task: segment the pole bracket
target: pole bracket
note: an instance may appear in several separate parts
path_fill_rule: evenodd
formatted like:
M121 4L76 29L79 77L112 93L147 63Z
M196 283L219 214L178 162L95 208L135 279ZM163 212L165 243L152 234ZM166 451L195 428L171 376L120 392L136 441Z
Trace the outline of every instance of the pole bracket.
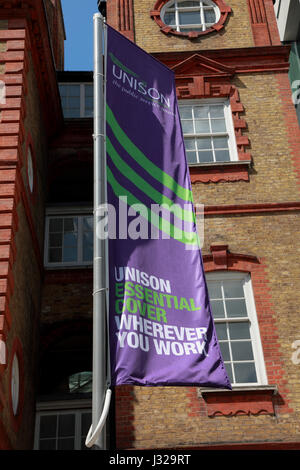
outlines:
M93 295L97 295L95 294L102 292L102 291L106 291L110 290L106 287L98 289L93 292Z

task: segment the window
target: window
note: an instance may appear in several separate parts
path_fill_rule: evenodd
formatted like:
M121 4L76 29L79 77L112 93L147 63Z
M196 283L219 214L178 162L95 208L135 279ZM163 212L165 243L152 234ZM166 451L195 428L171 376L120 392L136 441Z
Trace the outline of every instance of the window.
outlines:
M227 272L209 273L206 275L213 316L217 334L223 358L228 375L232 385L261 385L267 383L266 374L264 366L263 355L260 339L250 276L242 273L232 272Z
M153 10L150 11L150 15L159 27L162 33L193 39L202 37L214 32L218 32L225 27L228 16L232 11L231 7L225 4L224 0L197 0L192 1L182 0L156 0Z
M197 31L204 32L220 20L220 11L216 4L210 0L196 1L174 0L169 2L168 2L162 10L161 15L162 21L167 25L179 32Z
M69 379L69 389L70 393L91 393L92 391L92 372L88 371L82 371L84 372L79 372L70 376Z
M35 449L38 450L88 450L85 446L85 442L92 420L92 412L88 409L79 409L73 410L42 411L37 413L36 422Z
M16 416L18 411L19 405L19 394L20 384L19 367L19 363L17 355L15 353L12 364L11 379L11 392L12 404L13 412L14 416Z
M29 188L31 193L33 193L34 185L34 174L33 163L32 154L30 146L28 147L27 162L27 172L28 182Z
M289 60L290 64L289 73L289 77L291 85L292 91L292 100L294 104L298 120L300 126L300 79L299 81L300 73L300 41L291 43L291 50Z
M87 214L85 215L58 215L48 216L46 220L45 262L46 266L59 266L88 265L92 264L93 256L93 219L92 215Z
M233 161L238 160L237 148L235 139L233 123L229 101L208 101L204 100L198 101L180 101L179 108L188 164L215 163Z
M62 106L65 118L84 118L93 117L93 84L87 83L60 83L59 87L61 98Z

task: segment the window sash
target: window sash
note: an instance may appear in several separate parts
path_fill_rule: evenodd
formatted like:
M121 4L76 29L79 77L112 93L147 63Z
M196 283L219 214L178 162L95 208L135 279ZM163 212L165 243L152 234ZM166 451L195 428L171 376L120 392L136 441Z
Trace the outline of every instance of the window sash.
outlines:
M218 22L220 18L220 12L218 6L209 0L205 1L199 0L198 5L192 6L186 6L181 2L177 0L174 0L173 4L165 6L162 11L162 18L164 22L165 13L174 13L175 22L173 24L169 23L165 23L169 26L175 29L179 32L183 30L196 30L205 31ZM180 19L180 14L185 12L199 12L199 23L181 24ZM205 16L205 11L214 11L215 17L215 22L210 22L206 21Z
M72 215L67 214L61 215L56 215L54 214L47 216L46 221L45 251L45 266L49 267L58 266L70 266L87 265L91 265L93 261L93 257L90 259L84 260L84 232L93 232L90 230L84 230L84 219L93 217L91 214L77 215L76 214ZM77 233L76 254L76 260L72 261L64 261L64 248L69 245L64 245L64 234L66 233L64 230L64 219L77 220L77 232L69 232L72 233ZM61 235L62 239L61 252L62 250L60 261L50 261L50 249L55 249L50 243L50 233ZM50 223L54 220L62 220L63 224L63 228L62 231L54 232L50 232Z
M92 98L90 97L94 95L88 92L88 87L92 87L93 91L93 84L88 82L84 83L72 82L61 82L59 85L61 97L63 111L66 119L73 118L89 118L93 117L93 109L89 112L90 107L87 106L88 98ZM75 107L65 106L63 104L63 99L67 96L69 99L69 96L63 94L62 89L65 85L65 87L74 86L79 86L78 106ZM79 109L79 115L73 116L69 116L68 114L71 109Z
M241 281L243 285L244 295L247 312L247 316L239 317L234 317L214 318L214 322L217 328L218 325L226 325L227 333L227 339L220 339L219 342L220 346L226 342L228 343L230 355L230 360L224 360L225 365L249 363L253 363L255 367L257 382L244 382L238 381L234 378L232 384L233 388L239 386L244 386L267 385L267 380L263 352L261 343L254 298L250 275L242 273L225 271L227 272L207 273L206 276L208 285L214 281L224 282L229 281ZM252 345L253 359L247 359L243 360L237 359L232 360L233 356L232 351L232 345L241 342L248 342ZM232 339L228 333L229 326L235 323L240 324L249 325L249 331L250 339L248 338Z
M226 339L219 339L220 349L227 352L223 357L224 363L228 371L232 372L229 374L233 376L232 385L254 385L259 383L254 354L254 342L251 336L251 324L248 317L247 319L228 322L229 321L215 321L215 325L224 325L226 330ZM253 365L256 377L256 380L249 382L241 382L236 375L236 366L242 365L249 366ZM230 325L238 325L242 322L249 327L249 338L232 339L230 336ZM243 353L240 349L236 350L236 347L239 343L246 348L246 353L244 350L244 358Z
M90 408L85 409L73 409L57 410L41 411L37 413L36 418L35 441L34 446L35 450L39 450L42 442L49 441L54 441L55 446L55 450L58 450L59 444L60 441L69 439L73 439L74 446L73 447L74 450L81 450L86 448L82 446L83 439L85 440L86 435L88 431L83 429L82 422L82 418L84 414L89 414L92 420L92 412ZM59 418L66 415L70 415L74 416L74 425L71 436L63 436L59 434ZM56 417L56 423L55 435L47 437L41 437L41 423L44 417L48 417L49 416Z
M179 100L179 110L184 107L188 107L192 108L192 119L189 119L181 117L181 121L183 129L183 134L185 142L195 139L211 139L212 145L207 151L211 150L212 158L213 159L201 160L202 149L199 149L197 143L196 152L196 161L189 161L189 149L186 148L186 153L189 165L210 164L234 161L238 161L238 155L236 142L232 115L229 100L210 99L212 100ZM219 106L223 104L224 118L211 116L211 111L209 111L208 118L195 118L195 108L208 105L211 110L213 106ZM205 132L201 132L197 131L195 122L208 121L209 129ZM224 147L216 147L213 139L222 138L222 137L228 139L228 146ZM216 124L217 121L222 121L223 119L225 123L225 130L219 131L215 131L212 126ZM184 125L185 121L193 121L193 132L186 132L184 129ZM227 149L229 153L228 158L223 158L220 152L225 152Z

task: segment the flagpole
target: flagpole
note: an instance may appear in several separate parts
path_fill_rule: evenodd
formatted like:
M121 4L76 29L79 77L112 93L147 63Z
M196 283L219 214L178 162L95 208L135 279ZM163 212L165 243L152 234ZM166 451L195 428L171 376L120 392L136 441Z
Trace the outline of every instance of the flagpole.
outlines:
M105 79L106 59L106 25L103 8L99 8L100 13L96 13L93 18L94 24L94 143L94 251L93 274L93 389L92 424L86 439L86 446L91 447L95 450L103 450L107 448L105 424L109 409L111 396L110 383L110 374L108 364L108 343L107 320L108 303L107 246L107 239L97 231L103 210L107 201L106 186L106 154L105 141L106 121L105 117L106 89Z

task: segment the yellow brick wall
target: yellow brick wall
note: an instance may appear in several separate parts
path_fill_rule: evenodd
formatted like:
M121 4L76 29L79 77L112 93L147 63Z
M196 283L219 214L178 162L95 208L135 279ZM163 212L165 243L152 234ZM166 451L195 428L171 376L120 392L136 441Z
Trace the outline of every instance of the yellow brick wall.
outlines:
M198 418L192 417L188 418L186 415L189 404L185 388L174 387L166 389L158 388L146 390L136 387L135 392L136 403L148 402L148 407L138 409L135 405L135 419L134 423L135 429L135 448L169 448L220 444L225 443L280 441L291 441L299 439L299 429L297 429L297 415L292 420L288 417L278 417L265 415L257 416L241 416L206 418L202 416Z
M269 385L279 385L279 396L274 415L222 416L211 418L207 417L205 400L199 395L199 412L191 414L190 389L185 387L133 387L134 398L131 402L133 419L131 431L133 439L130 446L137 448L160 448L209 445L226 443L265 442L300 442L300 365L292 362L292 343L300 337L299 309L300 301L300 268L297 260L300 249L300 221L298 212L271 213L209 216L205 218L203 255L209 254L211 244L218 242L228 245L230 252L258 257L264 265L264 280L267 284L265 298L269 305L257 306L264 321L271 311L270 331L261 328L262 335L274 334L274 342L265 346L264 354L268 362L267 373L270 368L269 362L273 360L278 370L278 379L269 380ZM245 150L252 155L253 163L250 169L248 182L197 183L193 185L194 201L205 205L228 205L272 203L299 201L299 176L294 164L289 133L285 119L285 110L279 87L280 74L259 72L235 75L231 82L238 90L245 111L238 116L246 121L248 127L242 133L250 139L250 148ZM194 40L163 34L156 23L151 19L149 13L154 8L155 0L134 0L135 36L137 44L148 52L171 52L254 47L247 0L229 0L225 2L233 8L224 29L216 33ZM124 423L120 421L121 430Z
M298 178L291 156L283 109L278 89L277 74L265 73L237 75L233 81L239 92L241 102L246 110L240 115L246 122L248 127L242 133L249 138L251 147L246 151L252 155L253 166L249 171L249 182L240 182L228 183L224 182L204 184L197 183L193 185L195 203L208 205L295 201L299 201L299 190L297 186Z
M226 4L231 7L232 11L227 19L225 26L220 32L213 32L196 39L188 39L165 34L161 32L159 27L154 20L151 19L150 12L154 8L155 0L134 0L135 42L146 51L151 53L156 52L205 50L210 49L219 49L245 47L251 47L254 45L248 8L246 0L226 0Z
M257 416L243 416L204 418L187 417L188 401L185 388L177 388L173 387L168 389L158 388L146 390L139 388L135 388L135 419L134 423L135 429L135 448L167 448L195 446L227 443L281 441L285 442L299 440L299 428L297 422L299 418L299 414L291 419L287 416L278 417L265 415ZM147 402L149 406L138 409L138 404Z
M286 380L288 384L279 386L279 393L285 403L293 412L277 406L274 415L225 416L207 417L205 401L199 396L199 413L193 416L188 416L191 410L187 387L167 387L151 388L135 387L133 404L134 410L134 447L138 448L210 445L226 443L280 441L291 442L300 440L300 364L294 364L291 359L293 350L291 346L296 339L300 339L299 316L300 293L298 288L300 279L300 268L295 254L300 250L299 237L295 240L295 234L300 232L300 222L297 214L280 214L274 215L260 214L262 215L244 216L210 217L205 220L205 244L202 252L207 255L211 242L222 241L228 244L230 252L252 254L264 259L266 277L269 282L271 303L275 319L272 330L269 334L278 334L278 345L273 354L274 361L282 361L284 373L282 384ZM274 381L268 385L275 385Z

